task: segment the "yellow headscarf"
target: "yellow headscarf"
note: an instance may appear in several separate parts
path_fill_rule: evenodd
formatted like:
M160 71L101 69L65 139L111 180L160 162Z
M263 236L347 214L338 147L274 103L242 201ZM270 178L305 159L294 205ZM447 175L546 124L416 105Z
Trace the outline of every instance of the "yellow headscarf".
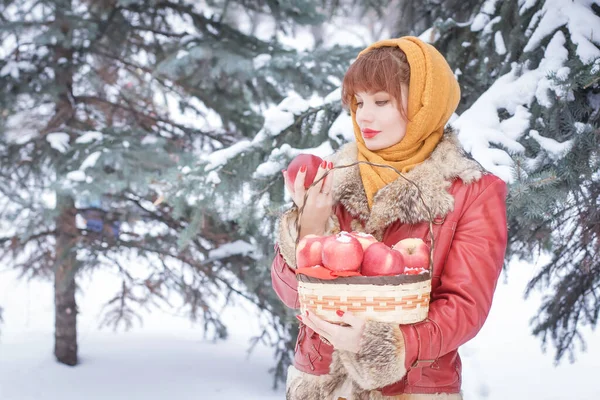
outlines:
M390 165L405 173L428 158L442 137L445 125L459 104L460 98L460 89L457 81L445 58L432 46L415 37L404 37L396 39L383 40L373 44L361 52L358 57L375 48L391 46L397 46L406 54L410 69L410 74L406 134L400 142L390 147L372 152L366 147L356 120L355 109L352 106L351 114L354 127L354 132L358 147L358 160ZM400 176L391 169L359 164L360 172L370 209L377 191Z

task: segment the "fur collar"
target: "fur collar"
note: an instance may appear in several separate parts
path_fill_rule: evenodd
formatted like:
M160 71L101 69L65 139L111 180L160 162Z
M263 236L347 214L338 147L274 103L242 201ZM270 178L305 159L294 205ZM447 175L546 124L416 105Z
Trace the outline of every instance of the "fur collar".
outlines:
M354 166L335 170L333 186L334 202L340 201L349 213L363 222L365 232L374 233L399 220L403 223L412 224L429 220L427 212L415 186L401 177L378 191L374 198L372 210L369 210L366 196L360 176L358 164ZM479 180L484 172L482 166L465 154L456 135L451 128L447 128L442 139L428 159L404 175L417 185L430 209L433 217L444 217L454 209L454 198L448 191L452 181L458 178L466 184ZM357 161L358 151L355 141L344 145L331 157L335 166L347 165Z

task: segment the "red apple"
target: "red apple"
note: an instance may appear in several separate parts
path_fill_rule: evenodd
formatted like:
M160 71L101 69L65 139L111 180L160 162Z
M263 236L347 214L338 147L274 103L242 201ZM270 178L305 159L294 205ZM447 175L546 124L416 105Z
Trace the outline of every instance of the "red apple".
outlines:
M420 268L429 269L429 263L430 259L429 254L430 253L429 248L424 241L418 238L408 238L400 241L393 245L393 248L401 253L404 260L404 264L406 268Z
M428 272L428 269L417 267L419 268L412 268L408 267L404 269L404 274L409 275L417 275L424 274Z
M347 232L343 231L335 235L326 238L323 244L322 260L324 266L333 271L359 271L363 258L363 251L362 246L359 241Z
M378 241L373 235L362 232L354 231L353 231L349 233L349 234L356 238L361 244L364 252L365 251L366 251L368 247L375 243L379 242Z
M294 185L295 179L300 169L303 165L307 165L307 169L304 184L306 189L311 185L315 178L319 167L323 161L320 157L310 154L300 154L295 157L287 167L287 174L289 178L292 185Z
M323 241L326 237L310 234L301 238L296 249L296 260L297 268L311 267L313 266L322 264L322 259Z
M369 246L364 255L361 270L361 274L365 276L385 276L402 274L404 270L404 263L402 259L402 255L397 251L389 247L385 243L379 242Z

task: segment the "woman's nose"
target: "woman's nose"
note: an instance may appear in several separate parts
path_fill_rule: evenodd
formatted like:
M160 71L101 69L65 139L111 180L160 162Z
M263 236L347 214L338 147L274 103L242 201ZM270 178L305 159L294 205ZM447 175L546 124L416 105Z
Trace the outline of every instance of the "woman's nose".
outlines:
M373 113L371 109L363 107L363 108L357 110L357 121L360 122L364 122L368 123L373 121Z

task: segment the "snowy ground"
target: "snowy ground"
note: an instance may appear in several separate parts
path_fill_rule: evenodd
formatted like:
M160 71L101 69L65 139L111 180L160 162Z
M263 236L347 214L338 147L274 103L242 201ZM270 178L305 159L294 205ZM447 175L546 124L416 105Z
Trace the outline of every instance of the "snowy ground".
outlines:
M119 283L112 275L97 272L92 279L80 283L86 296L79 296L80 313L78 323L81 364L74 368L58 365L52 356L53 340L53 296L51 283L15 281L13 272L0 272L0 303L4 309L4 323L0 328L0 400L102 400L160 400L170 398L180 400L197 399L281 399L285 397L283 388L276 392L272 391L272 378L268 371L272 364L272 349L257 347L247 358L248 340L253 332L258 332L258 326L249 318L247 310L239 308L226 312L222 319L231 327L229 340L216 344L204 338L200 325L194 326L184 318L165 312L155 312L145 316L143 326L138 325L128 332L98 329L99 313L107 289L110 294L118 288Z
M283 389L273 393L268 369L272 365L270 348L259 347L247 358L248 339L258 328L243 308L228 311L224 319L231 328L231 339L218 344L202 340L201 330L180 317L163 312L155 312L145 318L143 327L137 326L128 333L97 329L102 292L119 284L111 275L96 273L93 279L80 282L86 296L79 296L81 311L79 322L81 366L73 368L57 365L52 357L53 299L50 283L16 281L13 272L0 272L0 304L5 308L5 322L1 328L0 345L0 400L66 400L135 399L154 400L171 398L179 400L215 399L285 399ZM551 354L542 354L538 340L528 334L527 321L536 308L537 300L524 303L520 294L532 270L528 265L513 264L508 282L499 285L491 315L479 336L462 348L464 367L463 385L466 399L514 400L551 399L597 400L600 392L593 380L600 368L600 341L596 332L590 334L587 353L579 356L577 363L554 367Z
M522 294L528 281L534 274L534 267L524 263L512 263L508 273L508 278L503 274L499 283L489 317L479 335L461 348L460 353L463 360L463 387L466 400L488 399L493 400L600 400L600 388L593 380L600 369L600 337L597 331L586 331L587 347L586 353L579 352L575 363L571 364L565 359L555 368L552 346L545 355L540 348L540 340L530 335L529 319L537 312L541 297L538 293L524 302Z

